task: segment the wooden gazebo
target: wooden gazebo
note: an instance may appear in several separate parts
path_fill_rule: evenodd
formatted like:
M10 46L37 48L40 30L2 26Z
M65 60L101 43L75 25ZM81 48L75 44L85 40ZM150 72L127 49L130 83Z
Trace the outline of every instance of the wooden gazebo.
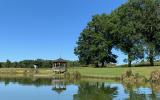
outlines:
M55 73L62 73L66 71L67 71L67 61L61 58L58 59L53 61L53 68L52 68Z

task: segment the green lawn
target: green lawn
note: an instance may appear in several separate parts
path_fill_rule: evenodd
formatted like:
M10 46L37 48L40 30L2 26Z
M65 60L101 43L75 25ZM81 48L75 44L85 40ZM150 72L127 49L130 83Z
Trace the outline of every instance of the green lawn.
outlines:
M141 75L146 76L144 77L149 78L151 72L156 70L160 70L160 67L140 67L124 68L100 68L84 67L77 67L73 68L68 68L68 72L72 73L72 72L76 71L80 72L82 76L92 77L111 78L119 77L128 70L130 69L135 73L139 73ZM3 74L25 74L23 73L27 70L31 70L33 69L21 68L0 68L0 72L1 76ZM50 67L50 69L46 68L40 69L39 68L39 73L36 73L35 76L53 76L55 75L52 70Z
M124 68L95 68L81 67L77 67L79 68L76 68L72 69L74 68L69 68L69 72L77 71L81 73L82 76L88 76L103 77L119 77L128 70L130 69L135 73L139 73L141 75L146 76L144 77L148 78L150 77L150 73L153 71L158 70L160 69L160 67L140 67Z

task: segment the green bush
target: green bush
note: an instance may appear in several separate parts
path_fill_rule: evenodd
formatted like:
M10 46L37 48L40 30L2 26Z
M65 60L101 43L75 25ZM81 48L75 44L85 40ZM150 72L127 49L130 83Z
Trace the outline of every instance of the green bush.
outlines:
M132 70L127 70L126 73L127 78L128 77L133 76L133 74Z
M72 72L74 73L72 74L74 79L80 79L81 78L81 74L77 71L75 71L76 72Z

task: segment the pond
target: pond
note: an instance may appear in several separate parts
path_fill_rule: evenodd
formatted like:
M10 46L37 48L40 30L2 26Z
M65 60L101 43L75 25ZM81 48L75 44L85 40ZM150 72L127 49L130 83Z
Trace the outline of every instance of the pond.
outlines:
M48 78L0 78L0 99L3 100L160 100L160 86L158 85L152 85L148 83L142 85L138 85L122 84L121 82L107 81L107 80L99 82L97 81L89 80L71 81L67 81L63 79L57 78L52 79Z

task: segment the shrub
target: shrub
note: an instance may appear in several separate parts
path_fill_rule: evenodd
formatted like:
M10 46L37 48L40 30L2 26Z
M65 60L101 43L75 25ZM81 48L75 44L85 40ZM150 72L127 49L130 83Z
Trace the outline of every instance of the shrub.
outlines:
M81 78L81 74L77 71L75 71L76 72L72 72L74 73L72 74L74 79L80 79Z
M66 72L64 74L64 78L71 80L77 80L81 78L81 74L77 71L76 71L72 73Z
M135 74L131 71L133 70L127 70L124 74L123 73L121 77L123 82L125 82L129 83L127 82L131 83L129 82L138 83L145 82L146 80L146 78L145 77L140 75L139 73L135 73Z
M133 76L133 74L132 70L127 70L126 73L127 78L128 77Z
M160 71L158 70L151 72L150 80L153 82L160 82Z

